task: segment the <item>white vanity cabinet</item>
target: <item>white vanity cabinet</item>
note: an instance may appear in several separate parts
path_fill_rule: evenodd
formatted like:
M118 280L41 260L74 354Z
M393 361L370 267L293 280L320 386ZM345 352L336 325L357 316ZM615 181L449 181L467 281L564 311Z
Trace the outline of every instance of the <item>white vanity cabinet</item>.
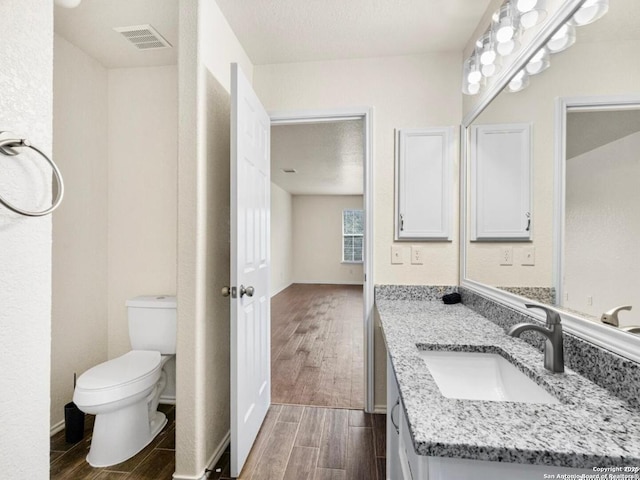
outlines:
M386 461L387 469L386 474L387 480L442 480L463 479L486 480L539 480L543 478L559 478L558 474L588 475L594 472L589 469L571 469L567 468L472 460L444 457L433 457L418 455L415 451L404 408L400 398L398 385L391 361L387 354L387 457Z

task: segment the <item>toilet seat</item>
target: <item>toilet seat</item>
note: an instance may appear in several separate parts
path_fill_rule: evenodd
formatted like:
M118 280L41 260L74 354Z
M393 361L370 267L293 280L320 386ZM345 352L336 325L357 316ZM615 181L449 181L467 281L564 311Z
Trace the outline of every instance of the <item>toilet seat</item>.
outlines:
M161 373L162 361L160 353L156 351L133 350L121 356L98 365L88 370L79 377L74 394L74 402L80 407L101 405L122 400L140 393L152 387L158 382Z

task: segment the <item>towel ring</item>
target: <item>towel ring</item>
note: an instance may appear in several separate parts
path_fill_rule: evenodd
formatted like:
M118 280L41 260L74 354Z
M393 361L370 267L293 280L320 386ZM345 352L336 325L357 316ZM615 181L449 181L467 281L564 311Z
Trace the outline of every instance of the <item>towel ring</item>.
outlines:
M6 156L16 156L22 153L15 148L29 148L40 154L52 168L58 186L56 199L52 202L51 207L41 211L30 211L19 208L11 204L0 195L0 203L13 212L26 216L33 217L43 216L52 213L60 204L64 195L64 185L61 173L56 164L46 155L39 149L34 146L26 139L17 139L9 132L0 131L0 153Z

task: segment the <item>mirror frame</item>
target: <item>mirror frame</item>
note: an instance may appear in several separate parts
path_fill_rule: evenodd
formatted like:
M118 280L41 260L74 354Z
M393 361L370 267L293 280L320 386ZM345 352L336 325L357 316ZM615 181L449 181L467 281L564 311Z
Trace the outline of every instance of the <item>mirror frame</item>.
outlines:
M470 160L470 128L473 122L503 90L510 80L571 16L575 13L585 0L566 0L550 18L528 44L523 47L495 81L487 88L478 101L463 119L461 127L460 208L460 286L544 322L544 314L528 310L524 305L532 300L470 279L466 275L467 246L470 236L467 228L469 179L467 173ZM558 288L560 279L559 275L562 258L561 248L564 231L564 153L567 108L581 105L611 102L614 96L602 97L592 97L561 97L556 99L555 121L554 196L553 223L554 227L553 238L553 286ZM640 362L640 337L603 324L597 323L554 307L561 314L566 331L591 343L618 354L635 362ZM619 102L640 103L640 96L618 96Z

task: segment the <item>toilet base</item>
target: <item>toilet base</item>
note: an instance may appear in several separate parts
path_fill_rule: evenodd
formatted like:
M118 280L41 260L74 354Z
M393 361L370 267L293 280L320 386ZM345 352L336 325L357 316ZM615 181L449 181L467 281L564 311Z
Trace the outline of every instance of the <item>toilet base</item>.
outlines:
M100 413L96 415L90 450L86 460L93 467L99 468L111 466L125 461L134 456L148 445L167 424L166 416L160 412L154 412L154 418L149 422L148 402L144 399L122 409L106 413Z

